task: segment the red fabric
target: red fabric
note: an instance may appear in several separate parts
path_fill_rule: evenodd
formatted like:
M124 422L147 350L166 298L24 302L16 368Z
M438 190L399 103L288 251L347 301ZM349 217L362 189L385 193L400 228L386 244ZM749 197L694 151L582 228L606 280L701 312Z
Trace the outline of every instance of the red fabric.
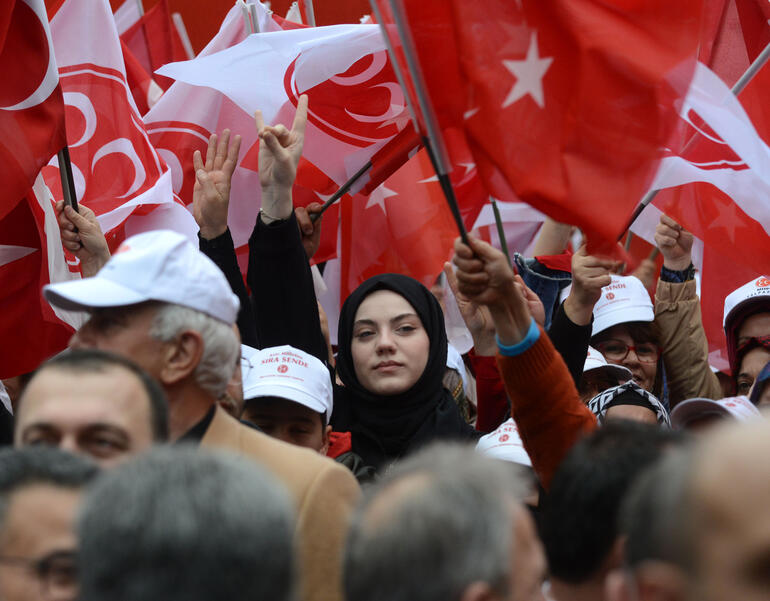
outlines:
M31 187L40 169L65 144L64 109L61 89L55 67L51 71L54 49L49 47L47 33L49 28L43 0L32 0L31 5L20 0L6 0L0 9L0 63L3 75L3 84L0 90L0 130L0 179L2 186L0 197L0 219L11 212Z
M171 62L187 60L183 45L175 28L172 23L168 4L168 0L159 0L151 9L146 11L142 18L120 36L140 63L148 73L153 73L162 66ZM155 75L157 83L165 90L174 82L170 79Z
M42 299L41 287L49 281L48 255L45 232L38 224L42 222L42 210L34 194L31 190L0 222L0 238L4 246L4 254L0 256L0 327L6 344L0 345L0 378L8 378L34 370L42 361L65 348L74 331L55 316L50 306ZM34 211L40 213L40 218L36 219Z
M145 114L150 110L149 98L150 99L151 86L157 84L152 77L136 58L126 44L121 39L121 47L126 70L126 79L135 103L141 116Z
M487 433L493 431L505 420L509 410L509 403L502 380L499 373L495 357L477 356L473 349L468 354L476 382L477 414L476 429L481 432Z
M514 194L559 221L576 224L587 234L592 252L604 249L614 252L617 239L653 177L660 148L665 146L678 120L673 104L688 90L700 37L701 0L632 2L588 0L468 2L464 0L427 0L404 4L434 113L443 127L462 124L482 179L491 194L508 201Z
M535 257L540 263L549 269L567 272L567 273L571 273L571 267L572 253L568 251L559 255L547 256L541 256Z
M370 159L372 166L364 178L366 182L361 190L361 194L368 195L372 193L374 189L383 183L416 153L422 146L422 141L411 123L410 123Z
M329 437L330 441L329 447L327 453L327 457L334 459L347 452L352 451L352 437L350 432L331 432Z
M543 487L547 490L555 471L570 449L581 436L595 430L598 426L595 416L582 402L566 365L546 334L541 329L540 338L532 347L517 357L497 356L498 367L512 405L512 412L525 448Z

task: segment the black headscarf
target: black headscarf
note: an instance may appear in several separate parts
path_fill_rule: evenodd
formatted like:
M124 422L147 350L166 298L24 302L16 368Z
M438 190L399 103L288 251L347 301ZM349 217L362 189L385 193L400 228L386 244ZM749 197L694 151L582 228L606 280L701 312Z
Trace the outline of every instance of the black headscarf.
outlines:
M385 461L397 458L431 440L453 438L471 438L476 432L464 421L457 405L442 383L446 368L447 342L442 309L433 295L421 284L412 278L397 274L382 274L369 279L359 286L346 300L341 310L338 331L337 371L344 387L335 387L334 410L331 422L336 431L351 431L353 451L362 456L366 463L378 467ZM378 290L388 290L403 296L416 311L430 339L429 356L423 374L409 390L399 394L386 396L373 393L362 386L356 375L351 348L354 321L357 310L367 296Z

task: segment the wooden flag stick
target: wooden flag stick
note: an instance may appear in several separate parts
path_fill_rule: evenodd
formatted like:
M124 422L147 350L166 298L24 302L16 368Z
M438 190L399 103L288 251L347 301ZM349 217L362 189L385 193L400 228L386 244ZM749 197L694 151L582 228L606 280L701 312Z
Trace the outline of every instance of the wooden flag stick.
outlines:
M78 204L74 182L71 161L67 144L57 154L63 193L65 204L71 206L77 213L78 209Z
M757 57L734 85L731 90L732 94L736 96L740 94L743 90L764 65L770 60L770 43L769 43ZM660 190L650 190L645 195L634 212L628 224L621 234L618 240L622 239L623 236L630 228L646 207L650 204ZM697 131L685 146L681 154L684 154L698 138Z

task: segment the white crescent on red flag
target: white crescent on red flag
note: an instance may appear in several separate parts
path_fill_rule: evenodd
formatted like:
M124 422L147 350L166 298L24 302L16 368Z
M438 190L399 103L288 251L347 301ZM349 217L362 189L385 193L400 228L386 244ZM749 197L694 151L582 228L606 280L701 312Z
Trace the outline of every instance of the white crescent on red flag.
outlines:
M0 68L3 74L3 84L0 88L0 179L3 183L3 191L0 197L0 219L13 209L31 187L40 169L65 144L64 107L44 0L6 0L0 8Z

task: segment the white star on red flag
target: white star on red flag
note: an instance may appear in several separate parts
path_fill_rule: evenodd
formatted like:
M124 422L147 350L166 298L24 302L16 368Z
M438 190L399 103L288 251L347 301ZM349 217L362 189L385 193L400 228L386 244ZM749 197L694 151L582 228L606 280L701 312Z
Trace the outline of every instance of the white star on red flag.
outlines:
M398 193L387 188L382 184L371 193L368 199L365 209L368 209L375 206L379 206L382 210L387 216L387 212L385 206L385 199L393 196L397 196Z
M518 79L502 104L502 108L505 108L529 94L540 108L544 108L545 104L542 80L553 61L553 57L541 58L539 54L536 32L532 32L530 43L525 60L502 60L504 66Z

